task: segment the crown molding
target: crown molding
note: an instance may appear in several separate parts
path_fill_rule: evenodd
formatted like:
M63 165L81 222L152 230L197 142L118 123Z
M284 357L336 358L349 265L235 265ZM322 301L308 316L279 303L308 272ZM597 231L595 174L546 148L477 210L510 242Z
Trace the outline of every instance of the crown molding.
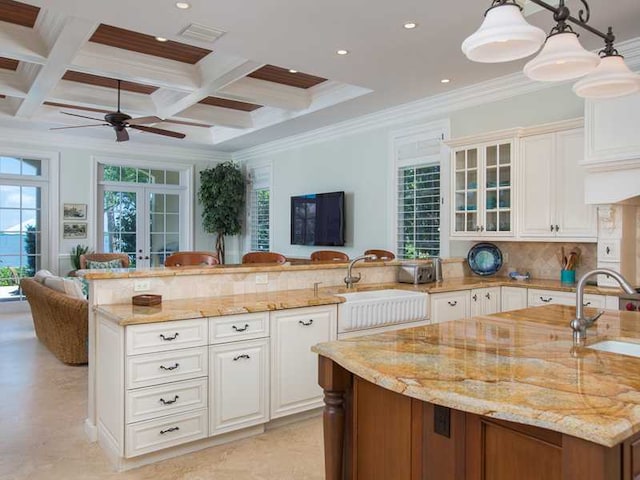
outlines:
M233 156L234 160L244 162L264 156L318 143L366 131L412 122L425 120L464 109L558 86L561 82L536 82L529 79L521 72L512 74L458 89L448 93L433 96L314 130L234 152ZM634 70L640 68L640 36L615 45L624 56L628 66Z
M152 157L156 159L174 160L181 159L203 163L231 161L233 156L227 152L216 151L209 148L195 148L176 146L171 146L141 142L139 137L129 142L119 143L109 140L85 137L77 137L63 134L5 127L0 123L0 144L7 146L24 146L45 148L49 150L72 149L89 149L94 154L105 154L130 155L138 157Z

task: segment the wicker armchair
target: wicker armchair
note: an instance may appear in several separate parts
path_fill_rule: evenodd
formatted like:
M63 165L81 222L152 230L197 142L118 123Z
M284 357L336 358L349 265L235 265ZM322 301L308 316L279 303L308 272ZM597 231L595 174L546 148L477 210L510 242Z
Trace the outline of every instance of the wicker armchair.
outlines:
M88 360L87 342L88 338L88 302L56 291L30 278L23 278L20 284L30 306L37 338L63 363L75 365L80 364L86 364Z
M80 256L80 269L87 269L87 261L105 262L113 260L121 260L122 268L128 268L130 264L130 259L128 255L124 253L92 253L90 254L84 254Z

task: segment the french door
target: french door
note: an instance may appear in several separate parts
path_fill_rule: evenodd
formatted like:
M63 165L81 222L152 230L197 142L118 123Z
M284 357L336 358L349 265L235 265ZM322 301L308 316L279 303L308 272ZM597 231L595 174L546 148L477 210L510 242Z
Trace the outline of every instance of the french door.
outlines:
M179 186L159 185L113 185L103 184L100 189L101 206L98 229L100 244L97 248L104 252L114 252L127 253L130 257L132 267L152 267L164 265L165 258L173 252L190 248L188 234L188 225L185 210L185 190Z

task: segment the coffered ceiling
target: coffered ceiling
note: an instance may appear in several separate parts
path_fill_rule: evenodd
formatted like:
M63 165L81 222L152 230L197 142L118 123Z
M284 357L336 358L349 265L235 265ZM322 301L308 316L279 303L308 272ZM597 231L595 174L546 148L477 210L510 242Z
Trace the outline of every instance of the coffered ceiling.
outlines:
M84 120L59 113L106 112L116 110L116 79L122 80L122 110L132 116L157 116L166 120L153 125L187 134L186 139L167 141L209 145L220 150L234 151L522 70L523 62L495 65L469 63L460 51L461 41L478 27L490 0L447 1L423 0L398 0L394 2L373 2L366 0L307 2L296 0L190 0L191 8L179 11L172 0L113 0L105 2L66 0L29 0L25 3L0 0L0 124L45 131L51 127L82 125ZM608 0L591 0L592 24L602 29L613 24L620 41L640 36L640 1L616 0L614 9ZM59 134L112 138L110 128L70 130ZM552 25L551 16L543 11L530 15L530 21L548 31ZM601 41L586 33L581 38L586 48L598 49ZM149 134L135 133L131 141L147 142L166 141ZM409 31L401 26L410 20L419 26ZM567 0L570 8L581 6L579 0ZM338 48L349 50L349 55L335 55ZM439 83L442 78L451 78L450 84Z

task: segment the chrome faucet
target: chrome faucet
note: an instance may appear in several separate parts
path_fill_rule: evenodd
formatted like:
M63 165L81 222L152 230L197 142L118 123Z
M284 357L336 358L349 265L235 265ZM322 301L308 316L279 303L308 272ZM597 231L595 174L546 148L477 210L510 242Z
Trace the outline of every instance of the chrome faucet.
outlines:
M586 285L587 279L595 275L605 274L614 278L620 285L627 294L635 294L636 292L632 285L619 273L610 269L600 268L588 272L581 277L577 285L576 292L576 318L570 322L573 333L574 344L583 344L586 338L587 329L594 325L594 324L604 312L600 311L594 317L585 317L583 300L584 298L584 289Z
M344 279L345 284L347 289L351 289L355 283L359 282L361 278L360 272L357 277L352 275L352 269L355 263L362 260L376 260L378 256L374 255L363 255L355 258L350 262L348 268L347 275Z

